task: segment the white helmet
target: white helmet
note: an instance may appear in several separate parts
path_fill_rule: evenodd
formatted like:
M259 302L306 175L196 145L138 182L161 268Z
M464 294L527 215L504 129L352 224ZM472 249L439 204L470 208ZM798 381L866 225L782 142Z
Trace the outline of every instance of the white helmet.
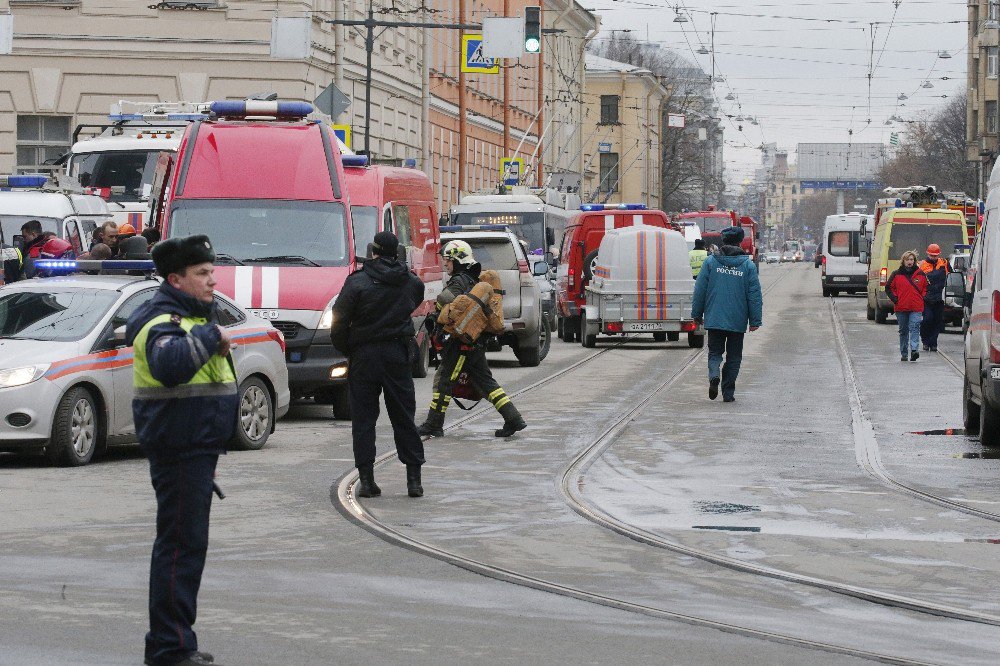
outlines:
M442 251L443 256L460 264L469 265L476 263L471 246L466 242L462 240L453 240L446 243Z

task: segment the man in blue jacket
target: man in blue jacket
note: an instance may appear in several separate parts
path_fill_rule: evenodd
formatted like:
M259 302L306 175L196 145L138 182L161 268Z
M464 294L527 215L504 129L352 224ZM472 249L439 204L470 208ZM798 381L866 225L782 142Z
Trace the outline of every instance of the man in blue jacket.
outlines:
M731 227L721 231L722 246L719 252L710 256L704 263L696 281L692 310L692 318L699 323L703 321L708 334L709 399L716 399L721 385L724 402L735 401L735 386L741 363L744 336L749 324L749 331L756 331L762 324L762 293L757 270L750 256L745 254L740 246L745 233L741 227Z
M151 478L157 501L156 536L151 557L149 600L150 628L145 640L145 664L205 665L214 662L211 654L200 652L194 630L198 594L208 546L209 520L217 459L234 433L238 412L236 376L230 352L234 346L227 332L219 326L214 297L214 251L206 235L165 240L154 247L152 257L158 274L165 279L152 299L138 308L127 322L126 341L134 347L134 383L133 416L142 451L149 459Z

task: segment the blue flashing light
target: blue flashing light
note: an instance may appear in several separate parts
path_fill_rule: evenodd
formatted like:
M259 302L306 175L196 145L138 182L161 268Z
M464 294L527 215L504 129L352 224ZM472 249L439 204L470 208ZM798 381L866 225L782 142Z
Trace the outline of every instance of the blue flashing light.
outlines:
M979 212L980 216L985 214L985 203L984 201L980 201L978 207Z
M903 207L903 203L902 199L897 198L895 202L895 207L897 208L901 208Z
M88 260L66 259L35 259L34 264L36 269L52 274L66 275L79 271L95 271L110 270L133 271L155 271L155 263L151 260Z
M582 204L580 210L590 212L594 211L601 211L605 210L605 204Z
M646 210L647 208L645 204L623 204L618 204L617 208L621 210Z
M243 117L262 116L287 119L297 119L304 118L314 111L312 105L304 102L293 102L271 101L247 100L243 101L220 101L212 102L210 106L211 112L221 117Z
M39 188L44 186L49 180L48 176L44 174L29 174L25 175L6 175L0 176L0 187L11 188Z
M368 157L365 155L343 155L342 158L343 165L346 167L366 167L369 163Z

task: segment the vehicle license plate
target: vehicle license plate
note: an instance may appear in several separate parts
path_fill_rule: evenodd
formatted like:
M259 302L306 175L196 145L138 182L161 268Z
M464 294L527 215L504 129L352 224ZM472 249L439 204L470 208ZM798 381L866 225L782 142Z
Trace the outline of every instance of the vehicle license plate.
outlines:
M657 322L641 322L639 323L634 323L626 324L624 328L625 331L639 332L640 331L660 331L665 330L665 325Z
M837 277L833 277L833 281L836 282L847 282L849 281L849 277L843 276L839 276Z
M991 379L997 380L1000 380L1000 367L993 367L995 368L991 368L991 373L990 371Z

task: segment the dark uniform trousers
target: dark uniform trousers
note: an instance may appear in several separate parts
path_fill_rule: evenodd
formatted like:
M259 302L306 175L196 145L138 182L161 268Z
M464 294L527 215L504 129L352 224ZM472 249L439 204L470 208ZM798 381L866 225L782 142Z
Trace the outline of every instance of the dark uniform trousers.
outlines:
M199 454L177 459L150 458L150 474L158 505L156 532L151 561L149 610L150 630L146 636L145 658L156 664L169 664L182 660L191 653L198 650L197 639L192 627L196 619L197 598L207 553L214 475L218 458L217 454Z
M499 410L512 401L491 374L486 355L485 346L480 344L469 348L462 345L457 341L451 340L444 347L441 354L441 362L434 376L433 393L430 409L443 414L450 403L454 386L463 372L467 374L468 381Z
M944 329L944 301L928 302L925 301L923 316L921 323L921 337L924 345L935 348L938 346L938 338L940 334Z
M409 346L404 339L366 343L351 349L348 381L352 413L352 433L356 467L372 465L376 457L376 425L380 410L379 397L384 392L386 407L393 430L397 454L402 463L408 465L421 465L425 462L423 444L414 421L415 397Z

